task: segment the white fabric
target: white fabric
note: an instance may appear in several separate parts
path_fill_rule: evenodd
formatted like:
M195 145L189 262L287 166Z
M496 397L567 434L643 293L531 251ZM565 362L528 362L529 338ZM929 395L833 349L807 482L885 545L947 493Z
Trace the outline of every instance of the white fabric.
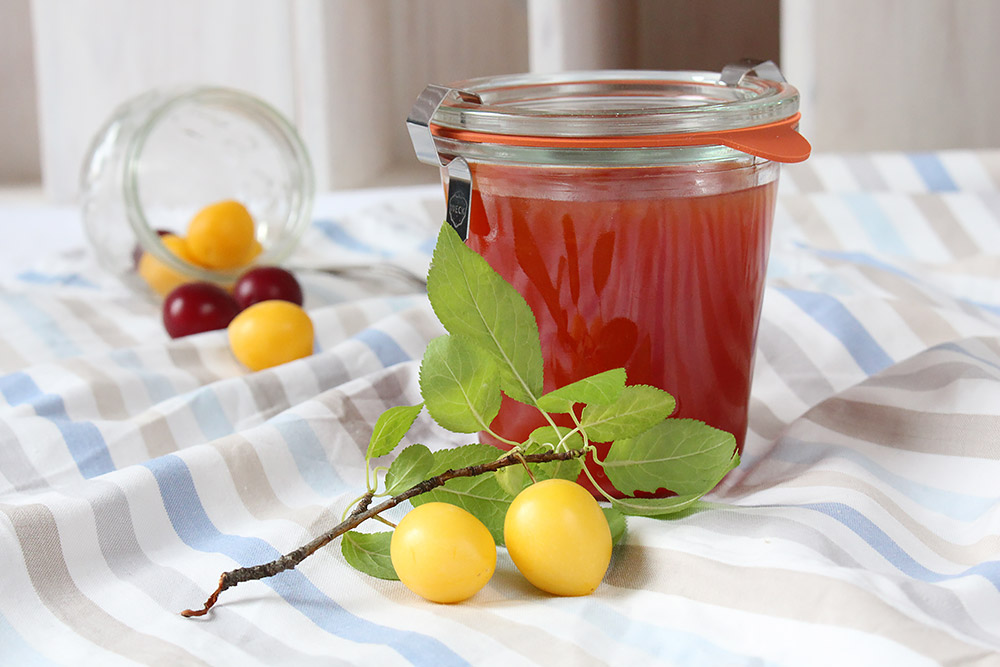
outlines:
M964 152L931 154L820 155L783 171L743 464L709 498L710 508L669 521L632 518L602 587L585 598L553 598L530 588L501 549L497 573L485 589L464 604L441 606L419 600L399 583L371 579L347 567L337 545L324 548L293 571L226 591L209 617L182 619L179 610L200 606L223 571L268 560L328 529L363 488L363 455L372 422L384 408L417 401L416 364L427 341L441 331L418 284L397 273L354 272L338 275L300 269L317 334L314 356L260 373L247 373L232 359L221 331L169 341L154 307L101 276L83 253L55 256L3 282L0 303L0 663L15 665L529 664L830 665L1000 664L1000 257L1000 153ZM348 214L327 199L294 262L301 267L388 262L420 275L425 269L438 221L437 190L384 192ZM436 447L459 442L422 417L410 439Z

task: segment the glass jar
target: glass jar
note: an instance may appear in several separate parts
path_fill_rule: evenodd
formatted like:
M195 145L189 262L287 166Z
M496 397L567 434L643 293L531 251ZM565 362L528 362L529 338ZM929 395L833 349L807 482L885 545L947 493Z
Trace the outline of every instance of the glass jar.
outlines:
M221 270L205 268L179 258L161 241L161 234L168 232L182 237L193 214L211 203L234 199L246 207L255 221L255 235L262 248L254 263L278 264L292 252L310 221L314 192L314 177L308 154L296 131L280 113L264 102L241 91L215 87L189 86L151 90L119 106L96 135L85 157L81 178L81 203L85 230L100 265L133 288L152 294L137 272L139 254L147 252L186 280L231 284L242 269Z
M536 316L541 338L546 392L599 372L624 366L631 384L650 384L670 392L677 401L676 416L693 418L734 434L741 450L746 436L750 386L780 163L805 160L811 147L797 131L798 92L782 81L752 74L781 75L771 64L748 64L720 73L611 71L489 77L428 88L414 107L409 122L419 159L438 166L448 187L448 219L469 244L524 296ZM518 443L545 422L535 409L505 398L491 430ZM597 465L589 467L605 491L619 495ZM502 443L483 432L479 439L501 447Z

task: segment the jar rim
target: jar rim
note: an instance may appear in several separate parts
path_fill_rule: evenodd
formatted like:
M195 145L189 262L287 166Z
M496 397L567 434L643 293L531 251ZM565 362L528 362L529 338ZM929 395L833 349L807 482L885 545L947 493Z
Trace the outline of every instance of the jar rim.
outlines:
M719 72L694 71L604 70L565 72L550 74L522 74L482 77L453 83L449 87L473 96L457 95L447 97L435 111L430 123L441 128L510 136L576 138L599 137L627 137L723 131L768 125L789 119L798 112L799 92L787 83L747 75L736 83L724 83Z
M698 146L722 146L769 160L794 163L807 159L812 149L806 139L798 133L798 90L781 80L745 75L734 80L723 73L690 71L606 70L482 77L450 84L443 98L427 119L427 129L437 141L448 140L463 146L478 145L535 149L603 150L656 149Z

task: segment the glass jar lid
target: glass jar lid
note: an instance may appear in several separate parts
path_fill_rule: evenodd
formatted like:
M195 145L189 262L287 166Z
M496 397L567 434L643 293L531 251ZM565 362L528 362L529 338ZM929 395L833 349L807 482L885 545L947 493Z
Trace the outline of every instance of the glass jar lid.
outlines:
M784 162L798 162L809 156L809 143L797 132L799 92L781 79L775 66L770 65L778 80L747 74L754 69L746 66L737 76L710 72L621 70L570 72L547 75L522 74L476 78L452 84L429 117L428 127L435 137L463 142L546 148L640 148L721 145L764 158Z

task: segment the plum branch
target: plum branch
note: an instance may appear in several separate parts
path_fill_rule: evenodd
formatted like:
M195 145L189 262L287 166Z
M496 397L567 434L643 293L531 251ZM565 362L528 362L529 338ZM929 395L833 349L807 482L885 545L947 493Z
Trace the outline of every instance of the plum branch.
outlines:
M507 466L570 460L584 455L587 450L581 449L558 452L551 451L534 454L525 454L516 449L511 452L491 462L447 470L435 476L431 477L372 507L373 494L370 490L363 496L354 510L344 521L300 547L270 562L254 566L240 568L222 573L217 587L206 601L201 609L188 609L181 612L182 617L195 617L204 615L214 606L222 592L243 582L263 579L294 568L319 549L350 530L409 499L442 486L451 479L476 476L495 471Z

